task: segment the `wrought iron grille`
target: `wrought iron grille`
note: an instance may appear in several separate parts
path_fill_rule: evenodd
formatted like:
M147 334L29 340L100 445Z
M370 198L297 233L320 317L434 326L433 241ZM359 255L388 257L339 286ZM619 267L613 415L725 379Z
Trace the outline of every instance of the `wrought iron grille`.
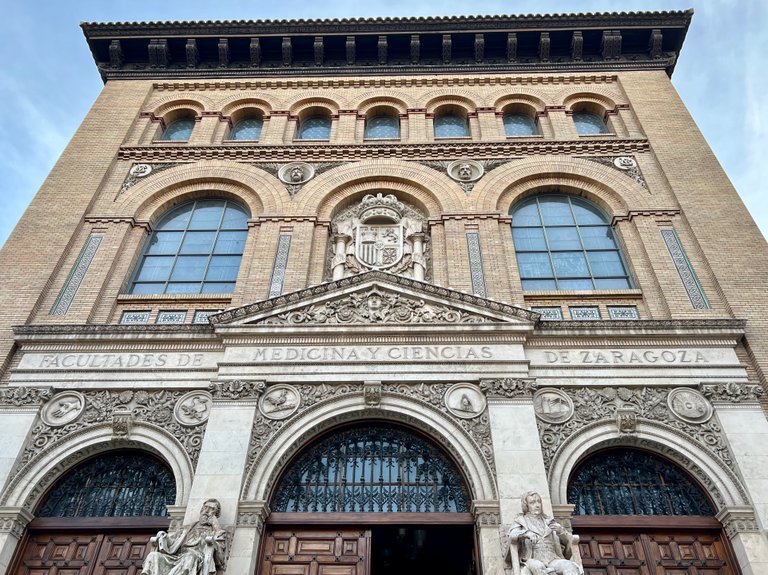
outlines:
M712 507L702 490L678 468L672 464L649 453L637 450L611 450L596 454L580 466L574 473L568 487L568 501L575 505L574 515L714 515Z
M109 454L92 459L75 468L58 481L45 497L37 512L38 517L116 517L139 516L166 516L166 505L174 503L176 495L175 483L171 470L153 457L141 453L121 452Z
M468 491L456 467L441 450L427 441L404 430L383 426L347 429L321 440L302 453L285 474L273 498L272 509L282 512L352 512L375 513L404 512L424 513L431 512L466 512L470 509Z

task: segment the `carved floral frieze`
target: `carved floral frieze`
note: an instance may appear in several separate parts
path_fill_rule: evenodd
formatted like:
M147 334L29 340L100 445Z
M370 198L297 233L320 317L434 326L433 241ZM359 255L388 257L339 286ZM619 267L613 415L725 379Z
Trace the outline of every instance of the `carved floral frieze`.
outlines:
M711 401L715 401L731 403L754 402L758 402L764 395L764 391L760 385L740 383L741 382L723 382L725 383L703 384L700 387L702 394Z
M29 387L19 386L19 387L0 388L0 408L5 407L34 407L42 405L52 397L53 393L50 387Z

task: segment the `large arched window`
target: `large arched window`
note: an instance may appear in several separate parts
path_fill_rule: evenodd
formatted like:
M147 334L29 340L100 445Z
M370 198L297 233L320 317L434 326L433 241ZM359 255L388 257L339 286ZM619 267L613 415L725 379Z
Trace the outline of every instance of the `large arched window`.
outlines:
M276 512L413 513L426 513L439 512L452 513L469 511L470 496L461 476L454 464L444 453L429 441L409 431L383 424L351 428L327 436L301 453L283 476L270 505Z
M370 117L366 118L364 139L400 139L400 124L398 116L387 114L377 114Z
M528 114L520 112L508 112L503 115L504 132L507 137L518 137L538 135L538 129L536 125L536 121L534 117Z
M170 122L165 128L159 140L168 141L188 141L195 126L195 119L192 117L183 117Z
M251 141L259 140L263 125L263 120L261 117L253 116L249 116L238 120L233 126L230 132L229 137L230 140Z
M602 211L586 200L566 195L552 193L538 195L521 202L511 210L513 238L523 290L580 290L625 289L632 287L625 264L608 219Z
M247 235L247 214L244 208L230 201L219 199L205 199L186 203L172 210L159 221L145 247L130 286L130 294L174 294L231 293L234 289Z
M468 122L466 117L455 110L451 110L436 114L433 121L434 125L434 134L435 138L453 138L470 137L470 131Z
M568 485L568 502L575 505L574 515L700 515L713 516L714 512L711 504L704 492L680 469L666 460L647 452L634 449L615 449L600 452L590 457L575 470Z
M593 135L606 134L610 132L604 120L600 115L587 111L575 111L573 114L573 120L576 130L579 135Z
M317 114L308 117L300 121L297 133L297 139L304 140L329 140L331 131L331 119L329 115Z
M43 499L36 513L37 517L111 517L166 516L166 506L175 504L176 490L173 475L168 466L148 454L135 451L122 451L99 456L84 462L69 472L53 486Z

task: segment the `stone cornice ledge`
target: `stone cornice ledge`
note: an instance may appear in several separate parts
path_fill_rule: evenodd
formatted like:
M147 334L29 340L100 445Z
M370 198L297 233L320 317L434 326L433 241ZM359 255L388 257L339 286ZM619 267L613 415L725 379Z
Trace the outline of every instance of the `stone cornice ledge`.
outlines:
M741 337L744 333L747 320L737 319L675 319L671 320L649 320L627 321L608 320L588 321L543 321L538 323L533 337L594 336L601 332L611 336L627 334L631 335L672 334L689 335L714 334L721 335L726 334Z
M149 337L155 340L161 340L169 341L181 339L185 340L216 339L211 325L123 325L107 324L105 325L30 325L13 327L15 341L58 341L76 338L78 342L82 342L84 337L90 339L111 339L134 340Z

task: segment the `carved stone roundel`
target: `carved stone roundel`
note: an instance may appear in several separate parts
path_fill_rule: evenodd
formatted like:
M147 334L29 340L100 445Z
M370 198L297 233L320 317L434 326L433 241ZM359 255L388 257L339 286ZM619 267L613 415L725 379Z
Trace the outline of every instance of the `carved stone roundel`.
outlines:
M479 388L475 385L468 383L457 383L447 390L444 397L444 401L447 408L451 413L457 417L464 419L468 419L476 417L482 413L486 407L486 398Z
M691 423L702 423L708 421L711 417L713 413L713 408L706 398L697 391L686 388L676 388L671 391L667 398L667 402L670 409L677 417L684 421Z
M259 409L263 416L269 419L276 420L286 419L295 413L299 408L301 401L301 396L298 390L294 386L283 384L279 384L268 388L266 392L262 395L259 401Z
M300 185L306 183L315 176L315 170L313 166L304 162L294 162L282 166L278 172L278 177L283 183L291 185Z
M561 390L546 388L538 391L534 396L533 401L537 418L549 423L562 423L570 419L574 413L574 407L571 398Z
M148 164L138 163L140 164L135 164L131 167L129 172L132 176L140 178L146 177L152 173L153 169L152 165Z
M621 156L614 159L613 162L615 167L621 170L629 170L637 167L637 162L633 157L627 156Z
M456 181L468 183L477 181L484 175L484 167L478 162L473 160L463 159L451 162L447 168L447 172L450 177Z
M194 426L203 423L208 419L212 405L212 397L209 392L201 391L191 391L178 400L174 409L174 417L181 425L188 426Z
M85 409L85 399L83 395L75 391L65 391L54 396L43 408L41 412L41 418L43 422L51 427L60 427L70 423L78 419Z

